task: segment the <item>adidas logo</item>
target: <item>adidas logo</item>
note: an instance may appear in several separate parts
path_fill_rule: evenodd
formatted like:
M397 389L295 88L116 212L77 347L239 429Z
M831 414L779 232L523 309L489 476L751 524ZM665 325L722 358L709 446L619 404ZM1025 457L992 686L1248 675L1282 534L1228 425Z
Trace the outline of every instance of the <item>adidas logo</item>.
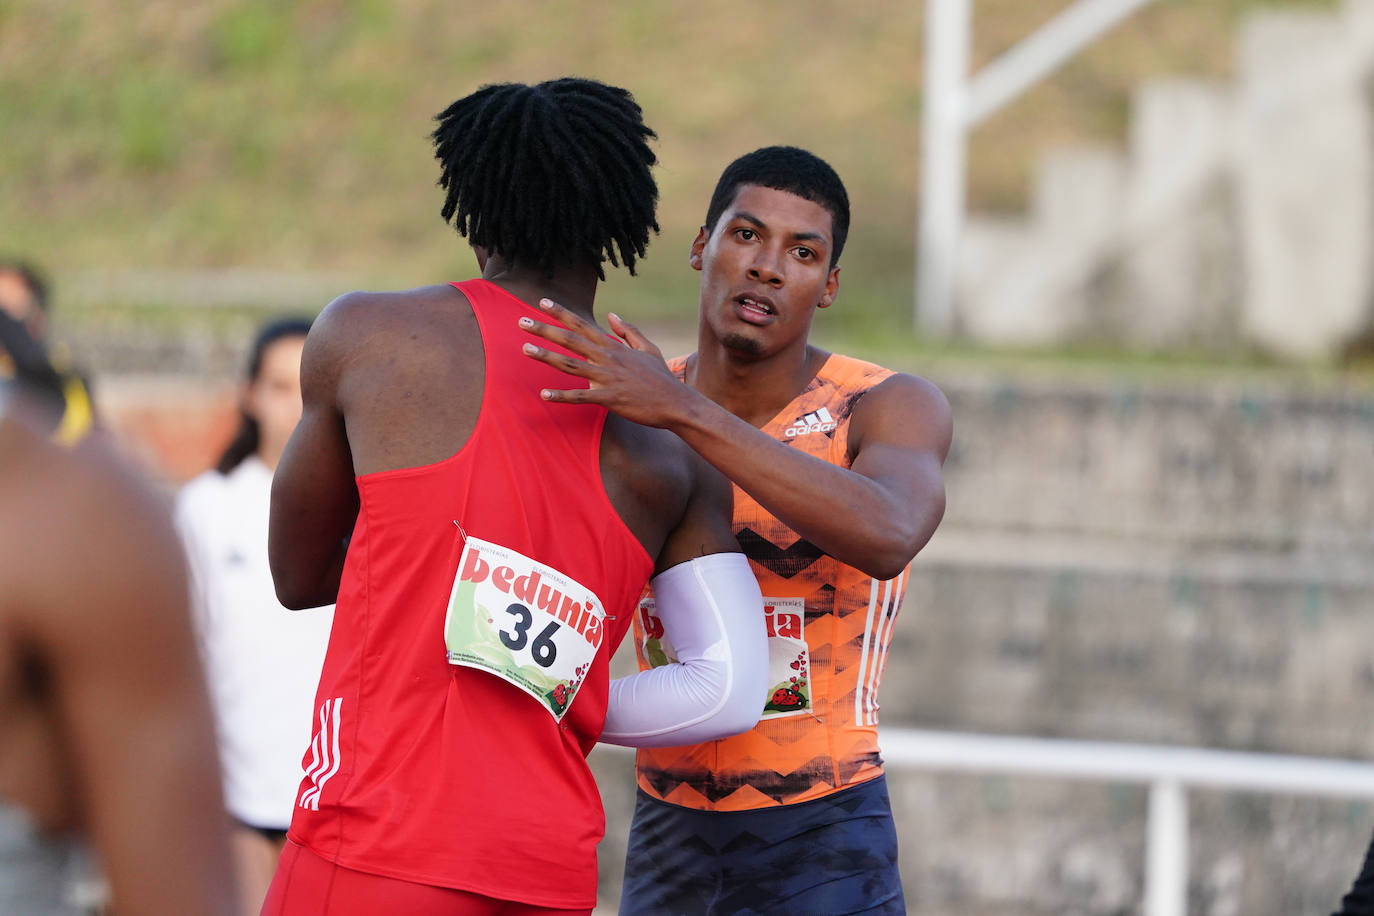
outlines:
M815 433L825 433L833 431L836 427L837 423L826 407L822 407L818 410L804 415L786 428L784 432L785 436L792 437Z

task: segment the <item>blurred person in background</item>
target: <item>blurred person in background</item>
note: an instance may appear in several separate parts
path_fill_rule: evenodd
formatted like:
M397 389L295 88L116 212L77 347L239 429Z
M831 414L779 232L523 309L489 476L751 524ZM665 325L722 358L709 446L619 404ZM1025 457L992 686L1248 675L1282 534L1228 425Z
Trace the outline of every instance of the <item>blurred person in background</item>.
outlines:
M688 261L701 274L698 351L665 365L656 345L612 314L610 326L622 340L537 325L538 336L571 349L579 360L540 349L532 356L591 384L585 389L545 392L550 401L602 405L630 420L671 430L736 484L734 530L765 595L769 640L769 685L755 700L763 717L751 731L711 742L639 750L639 793L630 832L621 913L905 913L895 830L878 742L878 690L911 561L936 530L946 506L941 469L951 443L952 419L946 397L929 381L814 347L808 337L816 311L834 303L849 220L848 194L835 170L810 152L790 147L767 147L742 156L722 172ZM653 611L646 603L635 622L640 667L649 671L673 657ZM547 310L560 323L578 330L578 318L557 307Z
M58 379L62 406L55 438L60 444L71 444L83 436L96 422L95 409L88 380L71 366L65 348L53 346L50 338L49 301L49 283L39 269L30 263L14 258L0 258L0 312L22 326L28 339L21 347L42 351L41 363Z
M48 316L48 283L40 271L32 264L13 258L0 258L0 310L22 324L31 337L38 341L46 339L49 327Z
M39 362L42 352L20 323L0 314L0 343L9 378L0 382L0 912L8 916L59 916L86 911L104 896L81 864L86 843L93 844L114 913L233 914L235 901L208 701L191 631L184 561L170 520L156 497L97 436L68 449L51 441L62 414L57 372Z
M321 608L295 614L276 600L267 553L272 478L279 458L301 415L300 363L303 346L311 324L307 318L284 318L262 326L252 345L240 401L239 426L215 467L190 481L178 496L175 516L190 559L197 632L215 709L226 806L234 822L231 829L236 869L246 913L259 912L282 848L302 774L302 759L310 742L314 696L329 636L333 609Z

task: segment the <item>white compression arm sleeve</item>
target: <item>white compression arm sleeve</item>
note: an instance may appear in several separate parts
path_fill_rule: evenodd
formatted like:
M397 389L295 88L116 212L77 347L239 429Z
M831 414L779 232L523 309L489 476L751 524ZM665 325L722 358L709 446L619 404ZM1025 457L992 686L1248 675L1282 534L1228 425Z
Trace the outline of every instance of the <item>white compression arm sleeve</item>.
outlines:
M652 580L657 613L679 661L611 681L608 710L601 741L638 747L682 745L717 739L748 730L757 723L767 699L768 653L760 589L745 557L737 552L708 555L674 566Z

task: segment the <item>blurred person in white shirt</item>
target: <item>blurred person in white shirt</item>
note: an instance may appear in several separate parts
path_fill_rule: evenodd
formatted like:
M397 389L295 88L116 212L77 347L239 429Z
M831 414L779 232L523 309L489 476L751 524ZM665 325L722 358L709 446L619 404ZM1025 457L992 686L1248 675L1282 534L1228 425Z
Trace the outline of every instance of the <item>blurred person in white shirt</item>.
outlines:
M190 557L197 628L216 716L226 806L231 816L235 863L247 913L257 914L275 869L302 775L302 760L310 742L315 692L332 622L332 607L290 612L277 601L268 563L267 544L271 483L276 464L301 415L300 360L310 321L288 317L262 327L251 350L246 379L241 394L239 428L215 467L190 481L177 497L176 518Z

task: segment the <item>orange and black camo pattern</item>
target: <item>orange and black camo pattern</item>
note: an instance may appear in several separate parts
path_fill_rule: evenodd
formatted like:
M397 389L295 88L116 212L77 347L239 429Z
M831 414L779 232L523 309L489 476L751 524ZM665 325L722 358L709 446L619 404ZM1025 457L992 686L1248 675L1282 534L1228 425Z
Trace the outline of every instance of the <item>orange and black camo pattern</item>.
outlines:
M765 716L753 730L730 738L687 747L640 749L637 760L638 784L649 796L692 809L725 811L748 810L813 800L880 775L883 769L877 741L878 691L895 621L907 580L907 572L883 582L832 558L761 508L753 498L736 487L734 532L760 583L768 614L774 677L759 702ZM837 465L847 467L849 418L864 394L893 374L889 369L834 353L799 396L763 428L777 440ZM652 665L643 615L635 615L635 643L641 669ZM669 365L682 378L686 361L680 358ZM800 598L800 620L782 610L784 606L795 607Z

